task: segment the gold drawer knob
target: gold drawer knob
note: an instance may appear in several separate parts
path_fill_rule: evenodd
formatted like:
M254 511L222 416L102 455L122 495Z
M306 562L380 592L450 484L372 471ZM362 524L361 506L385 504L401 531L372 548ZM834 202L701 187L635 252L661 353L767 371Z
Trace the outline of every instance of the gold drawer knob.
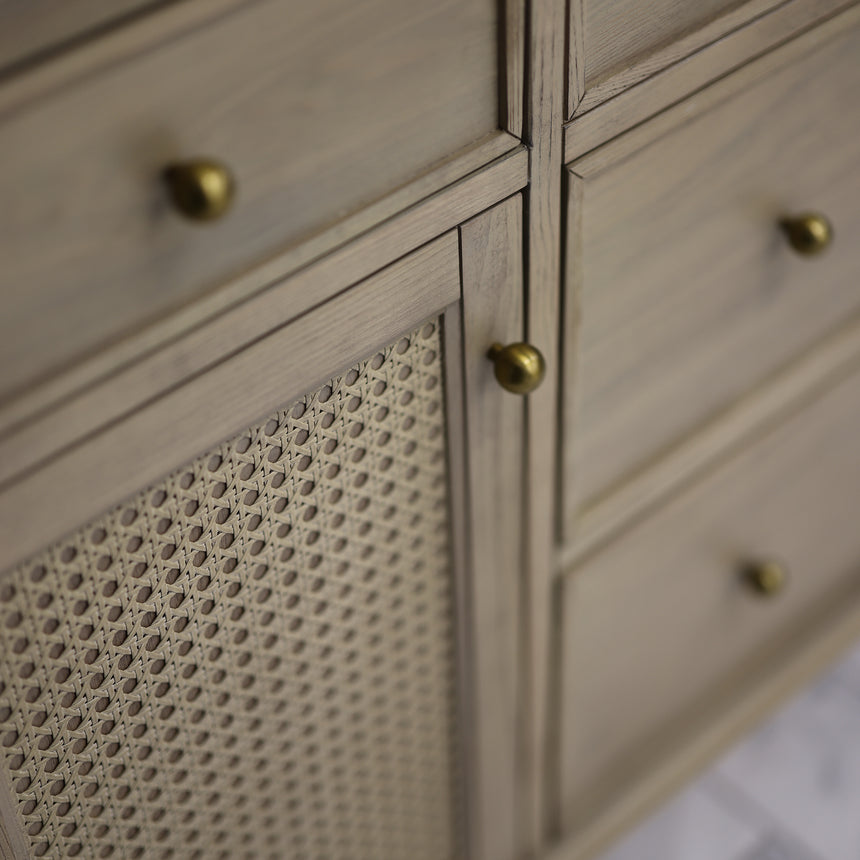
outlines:
M753 593L761 597L773 597L784 591L788 583L789 576L787 568L779 562L772 559L768 559L752 563L744 570L743 575L744 582Z
M784 219L779 223L787 237L791 247L799 253L808 256L815 255L825 250L832 242L834 233L832 225L826 217L818 213L806 213L793 217Z
M495 377L503 388L513 393L525 395L535 390L543 380L546 368L544 358L540 351L530 344L520 342L504 346L495 342L491 347L487 355L494 363Z
M210 221L220 218L230 209L235 193L235 183L232 173L224 164L212 159L198 158L170 165L164 171L164 178L167 184L173 204L178 212L189 219L197 221Z

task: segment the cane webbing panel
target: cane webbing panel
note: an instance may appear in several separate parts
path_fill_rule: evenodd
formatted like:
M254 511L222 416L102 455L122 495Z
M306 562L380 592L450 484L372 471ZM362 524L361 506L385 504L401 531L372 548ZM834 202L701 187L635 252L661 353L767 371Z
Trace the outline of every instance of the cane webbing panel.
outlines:
M0 739L20 816L35 857L264 858L435 860L460 856L453 586L450 564L440 321L433 321L187 466L0 579Z

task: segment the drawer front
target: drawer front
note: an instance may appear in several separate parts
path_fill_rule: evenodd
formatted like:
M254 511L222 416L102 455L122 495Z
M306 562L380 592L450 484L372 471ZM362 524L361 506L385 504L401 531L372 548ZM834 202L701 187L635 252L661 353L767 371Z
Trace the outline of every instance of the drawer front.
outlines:
M0 587L0 786L0 812L14 799L20 827L36 856L350 857L510 860L516 852L517 729L522 693L510 669L519 654L523 403L496 383L489 345L523 338L522 197L516 194L359 281L343 284L335 297L290 319L289 298L312 271L338 278L323 260L99 384L0 450ZM18 475L7 471L23 445L43 453ZM254 336L247 315L267 318L271 331ZM43 720L45 703L59 707Z
M667 118L659 117L569 166L568 304L565 478L566 522L571 534L582 510L673 453L672 449L860 309L860 254L852 237L860 228L860 72L860 30L854 29L735 97L699 113L695 97ZM781 219L810 210L825 212L836 230L832 246L816 257L805 257L792 249L780 225Z
M498 128L497 4L492 0L428 4L419 0L324 0L312 3L269 0L240 5L230 14L13 112L0 127L0 149L5 154L0 189L7 204L0 215L0 251L4 260L0 294L4 311L0 328L0 396L192 298L259 259L384 195ZM220 220L201 225L182 220L170 207L161 176L166 165L198 156L215 157L233 170L237 191L232 209Z
M130 15L172 0L0 0L0 69L14 65L31 57L62 45L102 27L115 23Z
M566 577L563 584L561 755L561 788L565 826L574 832L602 814L682 746L687 728L702 733L702 719L716 718L746 682L768 676L803 638L827 627L834 611L860 598L860 539L856 522L860 496L860 376L856 372L806 406L803 412L764 436L701 483L680 496ZM751 564L774 559L788 574L787 585L778 593L762 596L749 578Z

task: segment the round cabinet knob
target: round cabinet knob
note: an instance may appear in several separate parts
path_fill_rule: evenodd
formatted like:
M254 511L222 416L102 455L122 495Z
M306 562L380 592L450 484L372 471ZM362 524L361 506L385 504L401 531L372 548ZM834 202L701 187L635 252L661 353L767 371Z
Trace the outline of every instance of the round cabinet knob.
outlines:
M230 209L235 193L235 184L232 172L223 164L212 159L198 158L170 165L164 171L164 178L167 184L173 204L179 213L193 221L210 221L220 218Z
M496 343L489 349L488 356L494 363L495 377L502 387L511 392L525 395L535 390L543 380L546 368L544 357L536 348L526 343L514 343L506 346Z
M834 233L832 225L826 217L818 213L805 213L794 217L783 219L780 224L785 233L792 248L801 254L809 256L817 254L825 250L832 242Z
M772 559L768 559L751 563L743 572L743 579L750 590L756 595L762 597L772 597L781 593L787 587L789 576L787 568L779 562Z

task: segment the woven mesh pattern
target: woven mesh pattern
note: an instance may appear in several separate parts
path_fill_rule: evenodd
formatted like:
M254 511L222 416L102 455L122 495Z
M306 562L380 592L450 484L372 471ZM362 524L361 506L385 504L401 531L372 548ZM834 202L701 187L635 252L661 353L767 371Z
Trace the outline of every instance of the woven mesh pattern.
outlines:
M0 579L0 744L35 857L280 858L432 860L460 856L452 583L448 547L447 482L439 324L435 320L187 466Z

